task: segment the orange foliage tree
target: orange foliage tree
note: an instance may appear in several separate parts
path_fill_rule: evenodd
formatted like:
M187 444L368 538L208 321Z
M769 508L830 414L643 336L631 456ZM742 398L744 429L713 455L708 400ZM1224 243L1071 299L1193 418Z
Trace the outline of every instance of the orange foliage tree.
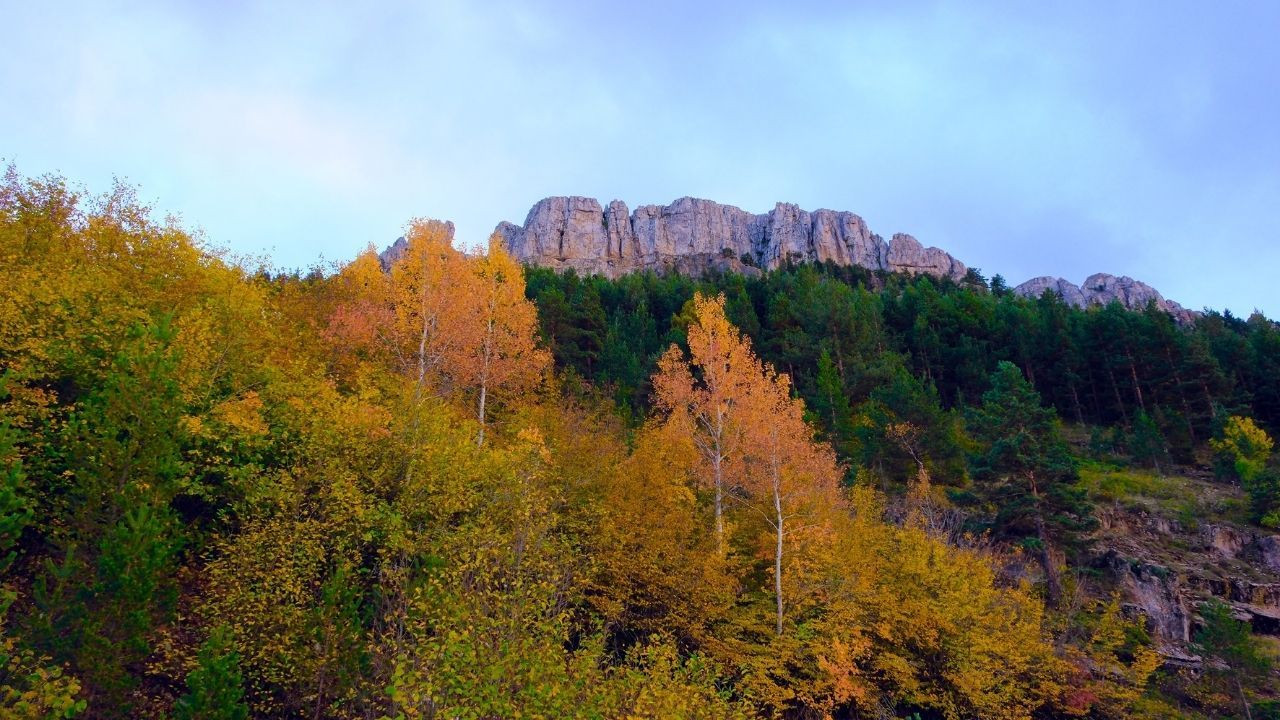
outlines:
M550 364L550 354L536 344L538 322L536 308L526 296L522 267L503 248L500 240L495 237L490 240L489 254L469 260L470 279L478 291L472 299L474 304L468 328L471 332L468 341L458 345L459 354L449 365L448 371L459 386L476 391L477 414L480 425L477 442L483 445L486 423L486 404L492 390L500 388L515 391L528 388L543 374Z
M743 468L743 439L751 381L760 371L759 364L751 350L749 341L726 319L724 296L710 298L697 293L692 301L694 321L688 328L689 359L673 344L659 361L659 370L653 379L657 406L667 414L669 423L686 425L704 464L703 479L713 490L715 532L720 553L724 553L724 499L727 491L741 484Z
M439 221L419 220L412 224L403 247L384 270L381 260L371 249L343 268L336 279L338 301L330 317L328 334L339 348L340 358L353 352L388 361L412 381L412 399L415 406L429 393L445 399L463 393L474 395L479 426L478 442L483 443L493 392L525 390L537 382L550 364L550 355L536 344L537 310L525 297L523 269L497 242L492 243L488 255L468 256L452 246L452 226Z
M746 427L748 443L747 484L748 496L745 501L758 510L774 534L774 588L776 611L776 634L782 635L784 618L783 578L784 544L787 537L811 529L805 526L790 527L790 521L806 518L821 525L821 513L841 505L837 489L839 472L834 453L828 444L814 441L812 431L804 419L804 401L792 397L790 378L765 365L753 380L746 407L748 420Z

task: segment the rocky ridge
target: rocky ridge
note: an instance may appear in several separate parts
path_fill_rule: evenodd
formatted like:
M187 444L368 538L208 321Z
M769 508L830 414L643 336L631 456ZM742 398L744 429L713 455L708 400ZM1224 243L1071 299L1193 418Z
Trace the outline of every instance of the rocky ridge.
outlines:
M1231 606L1235 618L1249 622L1253 632L1280 637L1280 537L1227 521L1197 522L1193 519L1175 519L1161 513L1131 508L1103 509L1092 565L1110 577L1123 597L1127 611L1144 618L1157 648L1172 664L1197 664L1192 643L1202 602L1215 597ZM1211 484L1203 484L1201 497L1210 498L1224 490Z
M527 263L613 277L639 270L674 271L696 275L712 270L732 270L749 274L778 267L786 262L832 262L875 270L930 275L960 281L968 274L967 266L939 248L925 247L909 234L895 234L889 242L869 230L864 220L854 213L829 210L806 211L793 204L779 203L769 213L753 214L736 207L690 197L681 198L666 206L646 205L629 212L625 203L615 200L604 207L592 197L549 197L533 205L522 227L503 221L495 230L515 258Z
M1106 305L1112 302L1118 302L1126 308L1141 309L1154 302L1156 307L1168 313L1181 322L1191 321L1197 314L1166 298L1153 287L1127 276L1116 276L1104 273L1097 273L1088 277L1082 285L1078 286L1062 278L1044 276L1031 279L1015 287L1012 292L1025 297L1034 298L1039 297L1047 290L1058 294L1067 304L1081 308L1093 305Z
M531 208L522 226L503 221L494 229L510 253L524 263L614 278L627 273L646 270L697 275L710 271L732 271L752 276L789 262L831 262L879 271L926 275L961 282L969 273L965 264L939 248L925 246L911 235L898 233L888 241L871 231L861 217L851 212L822 209L808 212L790 203L779 203L768 213L753 214L736 207L687 196L665 206L643 205L630 212L626 204L615 199L603 207L597 199L577 196L561 196L542 199ZM1104 305L1116 300L1129 309L1142 309L1151 301L1183 323L1195 315L1146 284L1128 277L1097 273L1078 286L1061 278L1038 277L1019 285L1012 291L1025 297L1036 297L1051 289L1072 306Z

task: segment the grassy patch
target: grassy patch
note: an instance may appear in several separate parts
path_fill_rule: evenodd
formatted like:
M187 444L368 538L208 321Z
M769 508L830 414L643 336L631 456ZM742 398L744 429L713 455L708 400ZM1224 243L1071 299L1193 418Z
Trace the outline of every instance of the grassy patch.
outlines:
M1080 465L1080 485L1097 501L1144 509L1179 521L1184 527L1193 528L1201 521L1226 521L1247 525L1247 504L1238 489L1178 475L1161 476L1150 470L1126 467L1095 461L1086 461Z
M1096 500L1124 503L1142 499L1157 500L1173 509L1179 504L1196 501L1196 495L1187 478L1172 476L1161 477L1150 471L1128 468L1121 468L1096 462L1086 462L1080 468L1080 482Z

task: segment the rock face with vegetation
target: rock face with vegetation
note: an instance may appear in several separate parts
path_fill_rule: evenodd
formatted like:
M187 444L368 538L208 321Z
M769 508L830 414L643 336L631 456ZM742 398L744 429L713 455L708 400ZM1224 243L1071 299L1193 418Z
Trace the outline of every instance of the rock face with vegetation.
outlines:
M690 197L681 198L666 206L646 205L629 214L625 204L614 199L605 209L596 199L581 197L550 197L535 203L522 226L502 222L495 230L515 257L526 263L612 277L638 270L677 271L697 276L710 269L753 273L755 268L773 269L788 261L833 262L837 264L963 280L968 267L940 249L923 247L914 237L899 233L889 242L869 230L864 220L854 213L828 210L805 211L793 204L779 203L769 213L753 214L732 206Z
M522 262L559 270L573 269L580 275L596 274L611 278L638 271L675 272L698 277L711 270L751 275L792 262L827 262L870 270L928 276L960 282L968 276L969 267L942 249L925 246L910 234L897 233L888 241L870 230L864 220L853 212L826 210L806 211L793 204L779 203L768 213L753 214L736 207L691 197L681 198L666 206L646 205L629 212L626 204L615 199L605 206L592 197L559 196L542 199L532 207L522 226L503 221L494 229L510 253ZM1075 308L1116 301L1128 309L1143 309L1150 301L1182 322L1190 320L1191 313L1146 284L1128 277L1097 273L1078 286L1062 278L1038 277L1017 286L1013 292L1031 299L1050 289Z
M1186 309L1176 302L1164 298L1159 291L1147 284L1127 276L1116 276L1105 273L1097 273L1088 277L1082 285L1078 286L1062 278L1044 276L1031 279L1014 288L1014 292L1027 298L1037 298L1047 290L1057 293L1068 305L1080 308L1117 302L1128 309L1141 310L1154 301L1157 308L1172 315L1181 322L1188 322L1196 316L1194 312Z

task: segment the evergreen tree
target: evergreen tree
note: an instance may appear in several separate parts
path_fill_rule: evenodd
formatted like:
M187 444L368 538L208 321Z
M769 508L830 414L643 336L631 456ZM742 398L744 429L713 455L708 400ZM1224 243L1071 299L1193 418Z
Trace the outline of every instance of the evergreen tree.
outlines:
M922 469L932 479L949 484L960 484L965 476L965 461L958 418L951 411L944 411L934 386L923 383L900 365L888 381L872 391L870 399L860 407L856 433L860 443L863 463L886 473L895 480L917 477ZM912 428L913 432L905 435L896 431L906 427Z
M1060 431L1055 412L1041 405L1040 397L1014 364L1002 361L992 376L992 387L983 397L983 404L969 413L970 428L980 447L970 458L979 495L994 507L993 527L1000 535L1017 539L1037 554L1046 576L1046 598L1055 607L1061 600L1062 588L1054 553L1056 545L1071 551L1083 541L1083 533L1092 527L1091 509L1082 490L1075 487L1076 469Z
M852 411L840 377L829 352L824 349L819 357L813 406L813 413L826 430L834 447L843 447L853 436Z
M1205 663L1207 672L1229 681L1234 685L1246 719L1252 717L1251 708L1245 689L1245 681L1262 677L1270 672L1272 661L1252 634L1249 623L1234 619L1230 605L1215 598L1200 607L1200 614L1205 624L1196 634L1194 649L1205 657L1218 661L1220 665Z
M16 558L16 551L12 549L17 543L24 529L33 520L33 513L26 495L27 483L20 459L16 455L13 431L0 420L0 576L6 571Z
M136 685L135 665L149 653L151 630L174 609L178 552L183 541L181 527L170 505L178 492L182 462L180 451L180 392L176 380L178 357L172 346L176 333L166 317L149 326L135 326L97 385L62 430L56 460L65 462L70 486L62 499L70 522L50 535L64 550L59 563L49 559L33 586L33 600L39 611L29 619L34 639L58 661L71 661L95 696L123 708L128 691Z
M217 627L201 646L197 658L197 665L187 676L188 693L176 701L173 713L175 720L246 720L249 709L243 700L242 678L239 663L239 656L232 647L231 634L225 627Z
M1148 467L1153 467L1158 473L1163 474L1169 463L1169 456L1167 444L1157 424L1145 411L1140 411L1135 418L1133 430L1129 443L1130 455L1136 463Z

